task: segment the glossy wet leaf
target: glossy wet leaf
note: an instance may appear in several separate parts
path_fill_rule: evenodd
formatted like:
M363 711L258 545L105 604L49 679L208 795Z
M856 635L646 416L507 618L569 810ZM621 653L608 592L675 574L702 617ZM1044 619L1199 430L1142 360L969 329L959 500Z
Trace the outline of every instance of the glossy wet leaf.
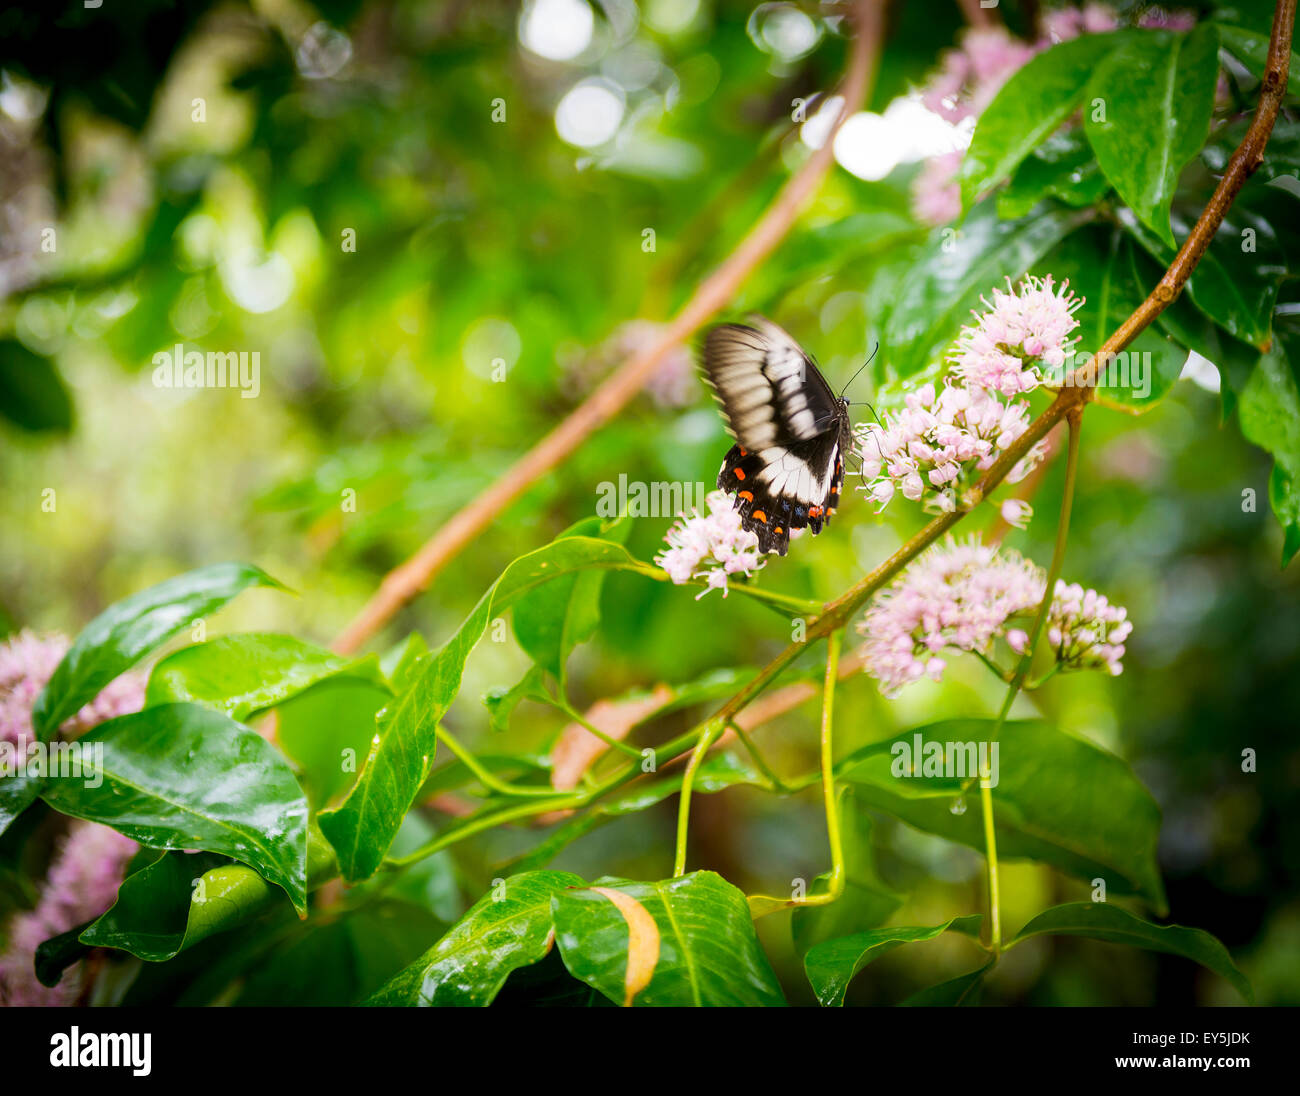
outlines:
M1300 348L1295 342L1285 346L1280 340L1274 349L1260 357L1240 397L1238 411L1242 434L1250 441L1272 454L1275 461L1269 484L1270 505L1286 533L1283 554L1283 565L1287 565L1296 553L1297 535L1300 531L1300 384L1294 363L1287 351Z
M582 878L567 872L541 871L512 875L476 902L452 929L417 960L394 977L365 1002L370 1005L489 1006L513 970L540 960L552 946L552 897L566 888L586 886Z
M935 231L928 240L920 261L911 266L901 280L884 323L883 341L891 348L890 365L899 377L907 377L941 361L963 325L971 321L971 312L994 287L1004 287L1006 277L1014 281L1027 272L1046 273L1038 267L1044 256L1070 232L1091 218L1091 212L1045 208L1015 223L1001 220L988 203L976 207L960 226Z
M1188 33L1149 31L1127 37L1097 65L1086 93L1085 130L1104 174L1138 218L1169 246L1176 244L1170 222L1170 206L1181 169L1200 151L1208 136L1218 72L1218 30L1212 23L1202 23Z
M1085 35L1056 45L1032 58L1009 78L992 101L980 115L970 145L963 158L959 175L964 206L968 208L977 197L1009 177L1029 154L1054 133L1079 106L1092 73L1099 63L1126 39L1122 33Z
M1218 939L1203 930L1176 925L1158 926L1135 916L1122 908L1102 902L1078 902L1053 907L1031 919L1016 936L1012 943L1039 935L1073 935L1181 956L1192 960L1229 981L1248 1002L1253 1003L1253 993L1249 982L1233 962L1227 950Z
M743 893L713 872L700 872L652 884L608 879L591 888L558 891L553 902L557 945L570 973L620 1005L628 1001L630 954L637 988L630 1003L646 1006L779 1006L786 1003L774 974L757 938ZM650 934L634 927L638 912L626 912L604 892L612 890L630 899L654 921L658 937L653 973L646 982L644 966Z
M276 711L275 741L291 761L314 810L319 810L340 800L352 787L372 744L377 713L393 700L391 692L365 681L346 676L327 679L282 704Z
M1003 727L998 744L998 784L993 790L999 856L1005 859L1025 857L1040 860L1087 881L1101 876L1117 891L1142 894L1156 909L1164 908L1164 892L1156 861L1160 816L1158 805L1122 759L1082 739L1060 732L1042 720L1010 721ZM964 779L956 776L895 776L893 770L904 771L907 755L890 753L896 745L914 746L916 734L926 743L976 743L987 740L994 724L990 720L960 719L932 724L861 749L836 766L842 779L853 782L864 802L917 828L982 851L984 845L977 783L963 794ZM955 814L951 807L964 795L973 808Z
M1217 28L1223 46L1256 76L1262 79L1266 70L1270 36L1222 22ZM1288 93L1293 96L1300 96L1300 56L1293 49L1288 74Z
M953 928L958 919L964 923L957 931L977 931L980 920L979 914L960 919L954 918L937 925L924 927L900 926L873 929L822 941L813 946L803 957L804 969L820 1004L824 1006L842 1006L847 987L854 977L872 961L905 944L930 940Z
M85 779L49 778L41 795L55 809L75 817L107 824L146 846L159 849L199 849L231 856L285 889L299 911L306 911L307 801L282 755L256 733L219 713L191 704L168 704L102 723L78 740L82 748L104 749L97 788ZM158 758L174 759L174 764L158 765Z
M39 696L33 710L33 724L44 740L62 723L135 662L199 618L208 616L251 585L282 588L279 583L257 567L240 563L223 563L203 568L172 578L115 603L89 623L80 633Z
M1061 281L1069 280L1070 290L1083 299L1074 315L1079 325L1070 335L1078 340L1075 359L1065 361L1065 368L1072 370L1097 351L1144 300L1146 293L1135 281L1131 252L1133 247L1123 231L1113 226L1087 225L1067 238L1045 263ZM1143 413L1156 405L1177 383L1187 356L1186 350L1156 328L1146 328L1115 358L1099 363L1097 400Z
M251 714L276 706L327 679L345 675L385 689L385 681L376 658L350 660L294 638L276 634L248 633L221 636L205 643L181 649L159 662L152 671L146 693L146 706L176 702L196 702L223 712L235 721L247 719Z
M117 948L150 962L166 961L215 934L230 931L256 919L283 901L282 891L253 870L218 854L170 851L131 872L121 884L114 905L82 931L80 938L84 945ZM317 832L309 835L308 860L308 886L316 886L338 873L330 847Z
M591 570L568 574L526 593L515 603L512 613L513 632L521 647L533 658L537 665L563 684L566 676L565 665L574 647L591 638L600 622L600 597L605 578L605 571ZM562 533L557 541L579 535L621 544L626 541L633 523L626 519L606 523L599 518L586 518Z
M1005 220L1026 216L1044 198L1056 198L1073 207L1085 207L1100 201L1110 189L1110 184L1102 172L1080 128L1053 135L1021 163L1007 185L997 196L997 211Z
M414 664L409 686L378 715L370 749L355 786L341 805L320 815L320 826L337 850L345 878L353 881L368 877L378 868L401 821L431 769L435 750L434 729L458 693L466 660L491 621L526 594L548 582L584 569L636 564L621 545L594 538L577 536L560 540L513 561L449 640Z

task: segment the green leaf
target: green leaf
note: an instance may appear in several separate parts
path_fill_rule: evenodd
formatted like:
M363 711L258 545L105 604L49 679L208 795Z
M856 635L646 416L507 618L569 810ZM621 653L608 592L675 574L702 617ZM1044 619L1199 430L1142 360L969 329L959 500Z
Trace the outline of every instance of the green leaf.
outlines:
M981 968L945 982L918 992L902 1002L902 1007L944 1007L973 1006L977 1004L984 980L997 961L991 960Z
M804 969L820 1004L824 1006L842 1006L847 988L853 978L872 961L905 944L933 939L961 922L955 931L970 933L978 930L981 915L972 915L964 918L954 918L939 925L924 927L892 927L875 929L823 941L812 947L804 957Z
M1071 206L1082 208L1096 204L1109 192L1110 186L1080 129L1073 129L1052 136L1023 161L1005 188L997 196L997 209L999 216L1005 219L1014 219L1026 216L1042 200L1049 197L1057 198Z
M14 339L0 339L0 414L21 428L31 431L56 431L65 433L71 429L73 418L71 398L57 371L49 359L35 353Z
M1275 232L1267 220L1250 209L1251 186L1247 186L1237 204L1228 213L1187 284L1186 291L1197 307L1235 338L1264 350L1271 342L1272 317L1280 282L1286 273L1286 262ZM1166 269L1175 254L1126 211L1120 211L1120 222L1137 242ZM1181 235L1189 231L1191 225L1176 210L1173 222Z
M1131 253L1133 246L1119 228L1107 225L1087 225L1067 238L1044 263L1057 277L1070 282L1071 289L1084 299L1074 315L1080 326L1071 334L1078 338L1078 361L1066 360L1065 369L1072 369L1087 355L1095 353L1147 296L1135 281ZM1099 374L1098 400L1143 413L1156 405L1177 383L1186 359L1186 351L1154 329L1143 330L1113 361L1102 363Z
M450 931L421 957L390 980L364 1003L379 1006L489 1006L513 970L537 962L551 947L553 896L566 888L586 885L580 877L567 872L539 871L510 876L472 906Z
M165 581L111 605L82 630L34 704L33 723L39 736L47 741L59 725L97 695L110 682L150 651L177 634L194 620L209 615L250 586L284 587L259 568L242 563L225 563L205 567Z
M513 631L520 645L541 668L554 676L564 689L567 659L574 647L590 638L595 632L600 620L600 596L605 576L603 570L573 572L537 588L522 596L514 606L512 616ZM601 518L587 518L557 536L556 541L579 536L596 538L619 544L624 543L631 529L631 521L619 520L604 528Z
M489 713L491 729L500 732L508 730L510 719L516 707L524 700L529 699L542 703L550 703L551 699L544 689L543 668L535 663L515 685L508 689L496 688L485 693L482 700Z
M892 349L890 363L899 377L908 377L939 362L983 297L1009 277L1014 280L1023 275L1069 233L1092 217L1091 211L1045 209L1021 221L1009 222L999 219L990 204L977 206L958 229L940 229L932 233L920 262L911 266L902 278L884 323L882 341Z
M294 764L314 810L339 798L354 785L360 764L371 748L377 713L393 699L389 690L349 675L327 679L285 702L277 709L276 742Z
M1286 534L1284 546L1283 567L1295 556L1296 539L1300 532L1300 387L1293 364L1279 340L1272 350L1260 357L1240 397L1238 411L1242 435L1273 455L1275 463L1269 484L1270 503Z
M1266 70L1269 47L1269 36L1227 24L1218 24L1218 30L1223 46L1255 75L1262 80ZM1292 50L1288 79L1288 93L1294 96L1300 96L1300 56Z
M432 915L403 904L379 899L323 924L292 925L261 962L253 966L241 981L242 987L231 1004L237 1007L349 1006L357 1004L420 955L429 939L444 928Z
M647 1006L784 1006L781 989L757 938L743 893L712 872L698 872L666 881L650 883L610 880L589 888L558 891L553 900L556 941L569 972L620 1005L629 1002ZM612 891L623 897L619 905L609 896Z
M877 873L871 844L872 820L851 786L842 786L839 791L837 808L840 818L845 872L845 890L837 900L827 905L795 908L791 921L792 936L796 955L803 957L814 947L824 942L878 927L888 920L905 899L885 884ZM814 881L810 893L824 893L831 877L828 871Z
M1037 55L1011 76L979 118L972 140L963 160L959 174L964 208L969 208L977 197L1009 177L1021 162L1059 128L1079 105L1094 69L1127 38L1123 33L1085 35L1056 45Z
M276 706L328 678L346 674L386 689L386 683L375 657L352 661L286 635L247 633L226 635L173 653L155 666L146 689L146 706L175 702L195 702L219 711L240 722L252 714Z
M998 783L993 790L998 851L1003 858L1025 857L1045 862L1082 879L1105 878L1112 889L1143 895L1156 909L1163 909L1165 900L1156 860L1160 813L1157 805L1123 760L1080 738L1064 734L1043 721L1009 721L1002 730L998 744ZM953 807L963 802L962 776L899 776L909 759L902 747L915 754L915 735L925 744L987 742L994 725L991 720L963 719L935 723L859 750L835 766L842 779L855 783L863 802L918 828L982 851L984 844L977 786L966 794L977 806L954 814Z
M1218 72L1218 29L1211 23L1202 23L1187 34L1151 30L1125 39L1097 65L1086 93L1089 100L1104 104L1104 113L1093 107L1085 108L1085 131L1104 173L1138 218L1169 246L1176 246L1170 222L1170 206L1181 169L1198 154L1208 136Z
M48 779L41 795L50 806L72 816L109 825L146 846L159 849L199 849L223 854L245 863L285 889L299 911L305 914L308 804L286 762L271 745L254 732L219 713L191 704L173 704L152 708L102 723L78 740L80 749L104 750L92 785L90 779Z
M1260 357L1258 349L1231 336L1196 306L1188 294L1182 294L1160 313L1157 323L1187 351L1194 351L1214 364L1219 376L1222 417L1225 421L1236 408L1239 395L1246 385ZM1150 257L1136 246L1129 249L1136 284L1156 284L1162 273Z
M80 933L80 939L86 946L118 948L149 962L163 962L217 933L229 931L260 916L282 899L280 890L250 868L209 852L189 853L171 851L128 875L120 887L114 905ZM328 844L314 827L308 838L308 885L316 886L337 874L337 867Z
M1056 906L1041 913L1026 924L1008 946L1030 937L1042 935L1066 935L1081 936L1185 957L1228 980L1249 1003L1253 1003L1253 993L1249 982L1233 962L1227 950L1219 940L1203 930L1174 925L1158 926L1141 919L1121 908L1104 903L1080 902Z
M455 633L441 648L421 658L412 669L409 687L379 714L371 747L355 786L341 805L320 815L320 826L337 851L345 879L354 881L368 877L378 868L404 816L429 773L435 752L434 729L458 693L466 660L487 627L488 622L533 589L562 576L591 567L617 567L636 563L621 545L594 538L576 536L562 539L517 559L510 564Z
M412 632L404 641L396 645L380 657L380 667L395 691L402 691L409 682L409 676L416 662L430 650L421 633Z

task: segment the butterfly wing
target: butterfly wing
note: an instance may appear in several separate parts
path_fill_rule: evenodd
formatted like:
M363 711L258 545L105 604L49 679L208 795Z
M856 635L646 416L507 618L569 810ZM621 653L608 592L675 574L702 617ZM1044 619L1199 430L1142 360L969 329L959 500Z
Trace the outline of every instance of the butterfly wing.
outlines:
M843 480L843 462L852 434L845 403L837 399L811 359L786 332L766 321L758 321L758 326L722 325L711 330L705 341L704 361L706 376L717 397L729 430L739 443L729 451L719 472L718 487L734 493L744 527L758 535L760 551L786 555L791 530L807 527L818 534L838 504Z

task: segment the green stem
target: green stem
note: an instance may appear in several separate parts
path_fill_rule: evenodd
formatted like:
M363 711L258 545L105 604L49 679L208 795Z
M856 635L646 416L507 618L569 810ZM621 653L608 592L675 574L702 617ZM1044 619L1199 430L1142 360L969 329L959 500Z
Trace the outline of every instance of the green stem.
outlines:
M821 735L821 765L824 802L832 866L826 901L834 901L843 893L845 882L845 871L839 813L837 806L834 780L833 721L833 706L835 690L838 680L838 668L843 636L843 630L837 630L828 636L828 651L824 692Z
M998 863L996 847L992 791L987 781L981 779L980 792L986 850L987 883L989 914L989 948L995 957L1001 952L1001 932Z
M484 766L471 751L462 744L448 731L439 724L434 729L435 738L446 745L486 787L501 794L509 796L537 796L554 798L557 794L554 788L512 785L498 779Z
M1038 607L1026 645L989 738L990 744L998 739L1015 699L1024 684L1032 662L1035 648L1049 614L1055 584L1062 568L1066 549L1073 496L1077 475L1081 408L1068 414L1069 441L1064 486L1053 554L1046 581L1044 596ZM980 779L980 792L986 852L988 903L989 907L989 947L995 957L1001 952L1001 933L999 885L992 790L986 779Z
M610 747L638 761L642 758L641 751L630 745L614 738L591 723L586 717L571 706L566 700L556 697L550 697L553 706Z
M683 777L679 798L678 824L673 876L678 877L685 874L691 795L696 774L709 750L725 730L727 723L717 718L706 723L699 737Z
M744 746L747 752L768 782L771 790L779 794L787 794L790 790L771 767L748 734L738 722L733 721L729 725Z

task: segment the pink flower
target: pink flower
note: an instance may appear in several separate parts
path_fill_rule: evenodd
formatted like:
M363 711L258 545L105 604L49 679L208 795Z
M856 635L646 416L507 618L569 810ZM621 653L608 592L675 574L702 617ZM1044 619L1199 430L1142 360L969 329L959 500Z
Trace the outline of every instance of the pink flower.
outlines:
M1006 500L1001 504L1000 513L1003 521L1010 527L1021 529L1025 529L1032 518L1033 510L1031 504L1024 500L1011 498Z
M889 588L877 594L857 628L866 639L862 649L865 671L878 680L885 696L894 696L905 686L926 676L939 681L946 664L939 654L945 647L989 656L995 639L1002 637L1013 652L1024 654L1029 636L1021 624L1029 620L1044 599L1046 572L1016 552L973 541L957 542L950 539L919 557ZM1103 669L1113 675L1122 672L1123 644L1133 629L1123 608L1110 605L1105 596L1058 580L1048 612L1047 639L1062 670Z
M967 29L962 35L957 49L945 51L941 59L939 71L929 81L923 93L923 102L931 110L953 123L982 112L1008 78L1033 56L1033 48L1013 36L1002 27Z
M1125 652L1124 642L1133 631L1125 608L1111 605L1105 597L1094 590L1057 580L1047 622L1047 638L1064 669L1102 668L1112 675L1122 674L1122 658Z
M731 496L720 490L710 493L706 499L709 512L702 516L697 509L679 518L664 537L670 548L655 557L655 562L666 571L674 584L684 584L694 579L705 578L707 585L696 601L712 589L721 589L726 597L728 576L739 572L747 576L762 568L764 562L758 550L758 537L742 528L740 513L735 510Z
M113 904L126 867L138 849L137 843L102 824L74 821L49 872L35 909L15 916L8 927L8 946L0 961L0 1002L7 1006L64 1006L76 1003L85 985L84 963L68 969L55 987L44 987L36 978L33 966L36 949L43 942L102 914Z
M897 491L911 501L925 500L928 508L942 512L955 510L960 492L1023 434L1029 423L1029 405L1023 401L1004 404L986 390L949 382L936 389L931 382L904 396L904 409L895 413L886 412L881 422L860 424L856 432L856 445L863 464L860 488L883 509ZM1023 478L1042 455L1037 445L1007 476L1011 483Z
M975 324L963 327L951 358L955 372L968 384L991 390L1008 397L1033 390L1043 379L1043 369L1060 370L1076 344L1067 337L1079 325L1073 314L1084 302L1068 291L1068 279L1056 292L1051 275L1041 279L1028 275L1016 290L1007 278L1007 290L993 289L993 303L981 298L987 310L977 315Z
M1041 570L1015 552L971 541L956 542L950 540L924 554L888 589L878 594L857 628L866 640L862 649L865 671L878 680L883 694L890 696L926 675L939 681L946 663L936 655L946 647L985 654L1013 616L1033 609L1042 601L1046 578Z
M32 964L38 944L103 913L113 902L126 864L138 847L134 841L101 824L73 822L43 886L35 909L14 916L7 929L7 948L0 960L0 1003L11 1005L60 1005L76 1003L86 978L82 964L66 972L56 988L43 987L36 979ZM70 645L62 636L41 637L26 630L0 645L0 740L23 746L34 739L31 707ZM101 722L142 708L145 682L139 674L127 673L118 677L60 727L60 735L65 738L78 736Z
M959 150L935 156L926 161L912 185L912 210L917 219L923 223L936 226L948 224L957 219L961 212L961 198L960 187L956 178L964 153Z
M36 699L70 646L69 641L63 636L41 636L25 630L0 645L0 740L23 745L33 738L32 709ZM127 672L111 682L99 694L65 722L60 730L61 738L74 738L103 721L138 710L143 706L145 681L140 675Z

